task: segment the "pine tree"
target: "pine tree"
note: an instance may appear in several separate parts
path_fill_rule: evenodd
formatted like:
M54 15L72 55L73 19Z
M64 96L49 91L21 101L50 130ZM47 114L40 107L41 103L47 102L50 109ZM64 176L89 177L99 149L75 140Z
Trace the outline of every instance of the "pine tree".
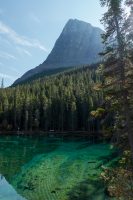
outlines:
M4 78L2 78L1 83L1 87L3 90L4 86Z
M117 126L117 131L120 133L127 134L129 141L131 149L133 156L133 135L132 118L133 110L131 101L132 99L131 85L130 84L129 77L133 70L131 59L129 55L128 35L127 28L128 24L126 18L122 5L123 1L121 0L100 0L102 6L106 6L108 10L103 16L102 21L105 26L105 34L102 35L103 41L105 45L105 51L100 55L103 55L105 60L104 69L105 85L106 101L109 101L111 105L114 109L114 112L119 115L120 127Z
M95 65L91 69L90 66L75 70L71 72L66 72L55 76L42 78L32 82L14 87L5 88L0 90L0 127L1 127L3 119L6 119L6 122L4 126L8 123L10 130L18 130L18 129L27 131L36 129L41 130L47 131L51 129L57 131L74 130L72 131L81 130L87 130L88 125L89 113L92 109L95 110L102 98L99 91L94 91L93 86L95 83L99 83L99 79L95 71L97 65Z

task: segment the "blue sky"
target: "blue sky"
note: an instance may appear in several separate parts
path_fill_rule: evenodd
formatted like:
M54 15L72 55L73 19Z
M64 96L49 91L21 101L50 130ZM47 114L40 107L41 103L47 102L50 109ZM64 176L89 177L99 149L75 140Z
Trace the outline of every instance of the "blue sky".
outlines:
M82 20L90 23L95 26L103 28L99 20L104 12L104 9L100 7L99 0L40 0L0 0L0 80L4 76L5 86L12 84L15 80L28 70L35 67L44 61L50 52L56 40L59 36L63 28L66 23L70 18Z

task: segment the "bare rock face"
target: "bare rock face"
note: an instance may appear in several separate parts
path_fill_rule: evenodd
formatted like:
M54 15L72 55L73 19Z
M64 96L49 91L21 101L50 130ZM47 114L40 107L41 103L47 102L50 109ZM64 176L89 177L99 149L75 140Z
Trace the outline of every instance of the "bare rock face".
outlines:
M101 34L104 32L100 28L94 27L90 24L76 19L70 19L65 26L61 34L57 40L51 52L48 56L46 60L41 64L35 68L27 72L20 78L16 80L14 84L16 84L20 83L25 80L27 80L33 76L34 76L40 73L45 72L45 70L49 70L58 68L62 68L90 64L98 62L100 59L98 53L102 51L103 47L101 39Z

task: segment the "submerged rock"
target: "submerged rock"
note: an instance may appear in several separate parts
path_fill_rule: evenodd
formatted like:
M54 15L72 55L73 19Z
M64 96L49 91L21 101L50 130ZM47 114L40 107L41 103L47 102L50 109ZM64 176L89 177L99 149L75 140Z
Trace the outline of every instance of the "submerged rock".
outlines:
M43 199L52 200L50 199L59 200L81 199L85 200L92 199L96 196L98 200L98 195L102 196L106 195L104 192L104 187L101 180L99 178L102 168L97 168L103 161L98 159L101 156L108 157L112 152L107 145L91 145L84 149L79 149L77 152L77 144L75 144L75 151L74 148L74 144L66 142L68 143L62 143L59 149L54 152L49 153L47 156L42 155L37 158L38 159L34 158L31 163L27 164L25 168L23 166L21 173L14 177L12 181L13 185L19 193L23 195L27 200L38 200L37 197L38 196L40 200L45 200ZM18 182L25 186L25 189L19 187ZM73 149L70 153L70 148Z

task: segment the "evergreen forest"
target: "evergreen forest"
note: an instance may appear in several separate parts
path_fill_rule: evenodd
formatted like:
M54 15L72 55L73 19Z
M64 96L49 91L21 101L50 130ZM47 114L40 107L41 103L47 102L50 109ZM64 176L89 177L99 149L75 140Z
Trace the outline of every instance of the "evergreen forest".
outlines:
M9 131L14 130L40 130L47 131L51 130L60 131L98 131L98 127L100 126L100 120L96 119L89 113L103 103L103 93L97 89L96 90L96 85L100 84L102 80L102 76L97 73L97 67L99 64L94 65L75 69L42 78L40 78L34 81L13 87L10 87L5 89L1 88L0 91L0 129Z
M102 133L102 141L110 143L110 148L116 148L118 154L111 167L105 167L103 162L95 169L98 171L98 167L102 171L100 178L105 182L105 192L110 199L127 200L133 200L133 0L100 0L100 4L106 11L102 17L101 22L104 26L105 31L101 36L104 47L102 52L100 52L101 59L98 63L90 65L78 67L74 66L68 70L56 69L56 72L52 71L45 74L36 75L28 81L5 88L2 79L0 91L0 133L13 133L19 131L23 133L34 131L36 134L40 131L45 132L64 132L73 134L78 131L81 135L85 133L91 134L95 134L100 141L99 133ZM130 10L129 15L124 11L124 5ZM94 164L96 161L91 160L89 164ZM76 197L74 199L82 199ZM93 181L95 181L95 174L94 177ZM109 156L108 161L111 160Z

